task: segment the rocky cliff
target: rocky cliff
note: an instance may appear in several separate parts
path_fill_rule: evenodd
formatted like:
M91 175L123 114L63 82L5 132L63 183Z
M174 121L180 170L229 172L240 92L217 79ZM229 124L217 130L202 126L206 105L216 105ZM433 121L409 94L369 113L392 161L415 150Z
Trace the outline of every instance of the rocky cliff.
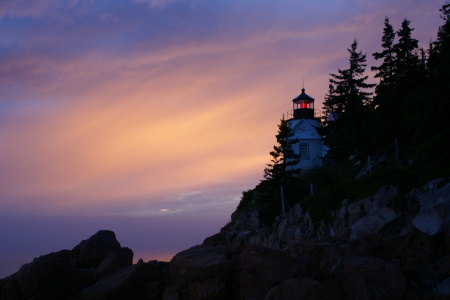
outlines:
M262 225L259 221L257 211L235 211L232 215L232 221L217 234L206 239L203 244L186 250L176 255L170 263L170 286L165 289L164 299L262 299L266 300L317 299L450 299L450 184L448 179L439 179L428 183L424 187L405 194L398 188L390 186L383 187L375 195L347 205L344 200L341 209L333 212L329 219L314 223L298 204L270 227Z
M437 179L420 188L404 194L398 187L384 186L375 195L350 204L343 201L340 209L331 213L329 218L315 223L299 204L295 206L284 216L279 218L269 227L260 223L257 210L236 210L232 215L232 220L215 235L207 238L203 243L178 253L171 261L169 265L154 261L132 265L132 250L121 247L111 231L101 231L71 250L65 250L39 257L29 264L24 265L18 272L0 281L0 300L31 299L161 299L170 300L259 299L263 300L320 299L450 299L450 179Z

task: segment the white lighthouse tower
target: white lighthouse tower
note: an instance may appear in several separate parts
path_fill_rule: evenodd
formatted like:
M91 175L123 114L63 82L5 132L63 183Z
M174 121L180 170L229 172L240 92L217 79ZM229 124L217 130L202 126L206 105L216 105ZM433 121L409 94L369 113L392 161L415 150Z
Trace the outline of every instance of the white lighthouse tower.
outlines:
M317 131L320 126L320 118L315 118L314 111L314 99L305 93L305 89L303 87L301 94L292 100L293 102L293 111L292 118L288 119L288 123L294 135L290 138L296 141L293 145L293 149L300 157L299 164L294 168L299 168L302 170L311 170L322 166L323 162L323 148L322 137Z

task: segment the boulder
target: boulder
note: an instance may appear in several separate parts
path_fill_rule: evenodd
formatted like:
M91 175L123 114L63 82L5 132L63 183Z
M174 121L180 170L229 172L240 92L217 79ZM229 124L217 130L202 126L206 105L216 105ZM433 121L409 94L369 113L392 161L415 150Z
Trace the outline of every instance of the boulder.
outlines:
M446 296L450 296L450 277L442 281L438 287L437 292L438 295Z
M270 289L264 298L264 300L296 300L300 299L319 300L340 300L345 298L341 288L335 281L329 280L321 282L308 277L303 277L301 278L296 278L290 279Z
M242 211L238 209L233 213L232 212L231 219L233 223L234 229L234 230L241 231L255 231L259 229L260 225L259 217L259 213L257 210L243 211Z
M243 271L242 271L240 275L240 298L242 299L263 300L267 292L267 288L266 288L255 274Z
M442 187L435 189L430 190L421 194L417 197L420 204L420 209L423 209L428 208L440 203L448 203L450 200L450 182Z
M319 284L319 299L322 300L344 300L345 298L341 285L337 283L338 282L334 279L327 279L329 280L321 281Z
M162 299L165 300L180 300L180 295L179 297L178 289L174 286L169 286L165 288Z
M446 253L450 253L450 223L446 223L448 224L445 224L443 231L445 239L445 247Z
M316 263L319 267L321 272L327 276L334 274L340 271L342 266L342 259L344 250L341 243L324 243L317 245L315 252L316 258Z
M150 262L148 263L140 263L122 268L115 271L115 272L103 277L94 284L80 291L80 292L74 300L93 300L102 299L115 300L130 299L141 300L148 299L146 293L147 285L148 283L160 280L162 276L162 268L155 262Z
M126 247L120 249L113 252L108 253L106 257L104 258L96 269L94 273L94 279L96 280L123 267L129 266L132 264L133 256L133 251Z
M309 265L305 263L294 259L287 254L283 252L259 246L249 246L241 253L241 265L242 269L241 276L241 294L242 298L247 299L260 298L260 295L265 295L270 288L287 280L294 277L309 274Z
M196 282L190 285L189 290L189 294L188 299L203 300L218 300L223 299L226 292L226 286L223 280L216 278L209 279L201 282Z
M440 210L441 206L437 205L435 206L421 210L419 212L413 221L413 225L419 230L432 236L442 231L446 222L448 222L447 217L449 216L443 216Z
M319 282L313 279L306 277L301 278L293 278L285 281L269 290L269 291L264 298L264 300L295 300L302 299L319 300Z
M438 287L439 281L436 276L436 271L432 264L428 261L427 261L422 258L409 260L406 264L401 266L401 271L406 281L410 284L411 290L415 291L419 295L424 295L428 293L435 293Z
M397 218L397 214L390 208L386 207L383 207L373 211L371 214L370 214L361 218L361 219L357 221L350 227L351 231L350 240L353 240L361 236L368 234L375 234L379 232L385 225Z
M424 191L426 191L438 189L444 186L449 182L449 178L439 178L430 181L425 184L422 189Z
M375 195L373 201L373 208L376 209L386 207L391 207L395 211L399 211L403 205L404 197L402 193L400 188L394 186L390 186L386 185L381 188Z
M232 289L228 286L228 282L233 273L232 264L232 260L227 257L226 247L221 245L217 246L212 246L208 243L206 244L192 247L177 254L170 262L169 274L171 286L165 289L163 299L212 299L220 299L227 290Z
M390 186L383 186L375 195L356 201L338 211L334 212L334 214L339 220L339 224L344 224L348 226L351 226L359 220L364 217L368 215L372 215L382 208L386 208L389 207L395 211L399 211L402 206L404 201L404 197L401 191L398 187ZM345 216L348 220L342 220Z
M77 266L83 268L87 268L94 267L98 266L101 261L108 256L109 253L117 252L121 249L121 245L117 240L114 232L107 230L100 230L95 234L88 239L80 242L77 246L73 248L72 252L76 255L78 255L78 259Z
M347 226L351 226L357 221L368 214L372 209L373 205L373 196L372 196L354 202L348 205L346 208L347 213L345 215L347 218L347 223L346 221Z
M350 235L351 233L349 228L345 227L341 227L334 230L334 237L338 240L343 241L347 241L350 239Z
M420 209L413 221L414 226L421 231L433 236L443 231L445 226L450 223L450 183L438 189L428 191L418 196L418 200L420 204Z
M353 256L372 256L379 257L380 255L382 239L382 234L366 234L350 242L345 245L345 258L349 258Z
M404 278L398 266L380 259L373 257L368 257L356 256L348 259L344 263L342 278L342 285L345 295L345 299L359 299L363 300L368 299L405 299L408 289Z
M438 279L440 280L450 277L450 254L448 254L445 256L437 262L437 270L436 274Z
M331 212L333 223L334 230L336 230L340 228L347 228L349 216L348 217L347 201L343 201L342 204L343 206L338 210Z
M32 299L34 296L37 299L69 299L77 294L78 291L92 283L92 276L82 270L78 269L70 262L71 254L70 250L63 250L58 252L42 256L33 260L33 262L23 265L19 271L3 280L3 287L0 291L0 299Z
M0 287L0 299L56 299L60 300L71 299L77 295L79 291L92 285L97 281L102 280L104 276L122 268L132 265L133 252L130 249L121 247L115 236L114 232L105 230L101 230L88 239L81 242L72 250L63 250L38 257L33 260L33 262L23 265L16 273L2 280Z

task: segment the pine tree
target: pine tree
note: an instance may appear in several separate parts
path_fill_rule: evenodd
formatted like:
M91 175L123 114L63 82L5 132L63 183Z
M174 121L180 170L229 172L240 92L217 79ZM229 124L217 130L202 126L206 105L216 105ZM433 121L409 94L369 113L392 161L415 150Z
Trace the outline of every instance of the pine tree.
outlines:
M394 30L392 26L389 22L389 18L386 17L384 23L385 26L383 32L382 41L382 45L383 51L379 52L376 52L371 55L377 60L383 59L381 65L377 67L373 66L371 68L372 71L377 71L374 77L380 79L380 83L376 86L375 91L376 94L373 100L373 107L384 106L386 102L391 102L389 98L392 93L393 77L395 66L395 59L394 44L395 34Z
M410 27L410 21L405 18L403 22L402 22L400 30L397 31L397 35L399 39L398 43L394 45L394 49L396 57L395 62L395 68L394 72L397 77L406 77L411 75L410 72L415 71L420 64L420 61L418 53L418 40L411 37L411 34L414 29Z
M430 44L428 66L430 70L434 80L438 80L443 77L448 77L450 65L450 1L443 6L440 10L442 14L441 18L446 22L439 28L436 41Z
M366 131L371 133L371 139L368 146L376 150L380 153L392 153L392 147L394 139L399 136L398 129L398 124L400 116L400 109L399 105L402 101L398 94L397 88L398 83L396 75L396 70L398 69L397 52L398 47L395 43L396 33L389 21L389 18L385 17L381 47L382 45L383 50L372 54L376 60L382 60L382 63L377 67L372 65L371 69L377 72L374 78L379 78L379 83L375 89L375 95L373 101L373 105L374 113L369 116L368 121L372 124L377 124L376 130L370 126ZM369 153L373 155L377 153Z
M274 145L273 149L275 149L269 153L272 157L271 164L267 164L267 168L265 168L264 173L264 178L270 180L278 181L279 182L283 181L286 177L290 177L298 173L299 169L295 167L300 161L300 156L296 154L292 147L296 142L293 138L293 134L287 120L283 116L278 127L278 134L276 135L277 145Z
M334 88L334 85L330 83L329 86L328 93L327 93L325 98L324 105L322 113L323 117L322 118L325 123L328 119L328 117L331 112L341 113L343 109L342 104L338 102L335 101L339 99L337 96L337 94Z
M424 126L422 136L428 139L422 143L423 152L427 157L424 159L428 162L433 161L442 168L443 167L450 168L450 157L447 152L450 147L450 127L447 120L450 109L450 102L449 100L450 88L450 0L440 9L442 19L444 20L444 24L439 27L437 35L437 40L430 44L429 56L427 64L429 69L429 80L427 96L428 100L422 117L426 126Z
M338 74L330 74L331 78L329 91L330 91L324 104L326 110L334 110L340 113L355 113L364 111L370 102L372 92L365 92L364 90L374 87L376 85L365 83L369 76L364 76L366 65L366 55L359 51L357 51L358 41L355 39L348 50L350 54L349 63L349 68L344 70L338 69Z
M377 72L374 77L376 78L380 78L380 85L386 82L392 78L394 67L394 61L395 57L394 50L394 44L395 34L394 30L392 26L389 22L389 18L386 17L384 22L385 26L383 32L382 42L382 46L384 50L381 52L376 52L372 54L376 60L383 59L382 64L378 67L371 67L372 70Z
M394 30L386 17L382 41L383 52L372 53L375 59L383 59L381 66L371 68L379 72L375 75L381 80L375 90L376 94L373 101L375 113L370 116L372 122L378 124L378 130L374 131L372 139L379 145L377 149L387 155L393 153L394 140L398 140L403 148L408 147L412 150L419 142L418 133L421 129L418 124L423 107L425 91L424 85L426 72L424 65L419 57L418 41L411 36L414 29L410 27L410 21L406 19L402 20L401 28L394 34ZM398 41L394 43L396 33Z
M339 121L327 122L322 132L325 137L325 143L329 146L330 150L328 153L330 157L336 160L345 159L356 151L358 146L357 142L364 133L360 129L366 112L370 110L371 96L372 93L364 90L372 88L376 85L366 83L368 76L364 75L366 64L366 55L357 50L358 43L355 39L348 50L350 55L349 60L349 68L344 70L338 69L338 74L330 74L331 76L328 93L324 103L324 112L329 113L333 111L339 114Z

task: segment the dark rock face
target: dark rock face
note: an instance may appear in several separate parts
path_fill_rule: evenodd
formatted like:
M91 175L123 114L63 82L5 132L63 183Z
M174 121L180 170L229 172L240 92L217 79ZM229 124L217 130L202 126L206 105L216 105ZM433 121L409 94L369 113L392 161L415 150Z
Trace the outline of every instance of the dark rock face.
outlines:
M237 211L232 214L232 221L217 234L206 239L202 245L183 251L170 262L170 286L165 291L163 299L242 299L251 300L330 299L383 299L450 299L450 184L448 179L439 179L405 195L396 187L384 186L376 195L351 203L332 213L331 220L314 223L298 204L270 227L259 224L257 211ZM216 265L215 271L207 270L206 266Z
M162 264L155 262L132 265L133 253L129 248L122 247L116 239L114 232L105 230L101 230L87 240L83 241L71 250L64 250L35 258L31 263L23 265L17 273L0 280L0 300L53 300L76 299L80 300L101 299L161 299L165 284L164 277L166 267Z
M159 266L157 262L151 262L147 263L140 263L122 268L110 274L99 279L96 283L81 290L78 295L74 300L84 300L107 299L111 300L134 299L160 299L163 291L158 285L163 276L161 267ZM150 293L145 293L147 288ZM148 283L154 283L152 285Z
M89 284L91 280L91 274L75 267L75 261L69 250L64 250L56 253L52 253L38 258L31 263L25 265L16 273L4 279L1 284L2 288L0 299L68 299L76 294L78 290Z
M77 267L84 268L89 268L97 266L111 253L116 253L121 249L121 245L116 239L114 232L105 230L101 230L95 234L87 240L84 240L77 245L72 251L77 257Z
M229 288L229 277L232 276L232 261L228 258L225 246L211 246L204 245L193 247L177 254L171 261L169 274L170 282L174 284L164 292L164 299L179 299L176 297L183 297L180 299L223 299L224 295L228 293Z
M241 253L241 264L242 268L240 281L241 287L242 285L241 294L242 298L260 298L256 296L262 291L264 296L269 290L270 288L287 280L299 276L305 276L308 272L308 268L307 264L294 259L287 254L280 251L258 246L249 246ZM255 291L257 291L255 296Z
M368 257L354 256L345 261L343 271L342 286L347 299L406 299L407 287L405 279L401 272L399 266L374 257Z

